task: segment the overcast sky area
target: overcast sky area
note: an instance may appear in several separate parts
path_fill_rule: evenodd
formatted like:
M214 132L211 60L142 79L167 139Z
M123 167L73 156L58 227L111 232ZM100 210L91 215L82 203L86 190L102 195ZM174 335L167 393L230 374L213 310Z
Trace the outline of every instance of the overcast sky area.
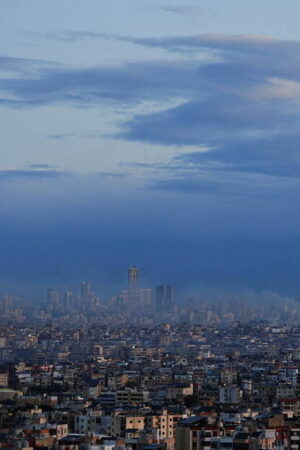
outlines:
M299 0L253 0L247 3L236 0L168 0L111 0L107 2L96 0L0 0L0 121L1 143L0 174L0 293L35 294L48 288L75 288L83 280L90 281L100 295L107 295L126 285L127 267L135 264L140 267L144 285L173 284L180 289L216 290L221 297L234 292L255 292L272 291L284 296L300 297L300 55Z

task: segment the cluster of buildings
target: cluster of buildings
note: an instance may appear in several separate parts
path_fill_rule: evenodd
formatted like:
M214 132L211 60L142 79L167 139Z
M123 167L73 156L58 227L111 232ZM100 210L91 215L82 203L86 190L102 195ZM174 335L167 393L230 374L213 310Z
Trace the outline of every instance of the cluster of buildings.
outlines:
M174 287L170 285L158 285L154 290L150 288L141 288L139 281L139 269L134 265L128 269L128 286L105 301L92 291L90 283L83 281L80 286L80 292L76 293L69 289L62 292L56 289L48 288L45 299L39 302L25 301L9 295L3 296L0 300L0 323L26 323L29 318L31 323L47 323L50 319L60 323L69 322L70 326L76 326L80 324L87 324L93 321L107 323L112 321L117 324L132 322L138 324L145 322L153 323L159 319L170 319L176 315L174 292Z
M258 322L224 327L183 324L157 324L153 326L111 326L95 325L77 327L60 327L50 322L46 325L26 326L17 323L0 327L0 448L107 450L161 449L166 450L239 449L296 449L300 447L300 327Z
M280 323L297 324L300 320L300 303L292 299L277 299L269 295L261 301L253 301L254 299L241 298L225 301L205 301L201 298L189 296L187 297L180 293L175 301L174 287L170 285L158 285L153 289L140 287L139 274L139 269L135 266L128 268L128 281L127 288L120 291L114 296L104 299L94 292L88 282L81 282L79 294L69 289L62 292L52 288L47 289L46 297L40 301L31 301L5 295L0 300L0 324L17 324L47 325L50 321L60 327L68 323L69 328L75 328L81 326L87 327L91 324L104 325L108 324L118 327L123 327L129 324L137 326L154 326L158 323L170 323L174 324L230 326L251 321L267 320L273 323Z
M139 287L139 269L134 266L128 269L128 287L106 301L93 292L89 283L82 281L79 293L48 289L45 300L36 303L6 295L0 299L0 448L84 450L225 450L300 449L300 310L298 302L282 302L276 307L268 300L256 306L245 300L211 303L188 298L182 305L175 302L173 285L158 285L154 290Z

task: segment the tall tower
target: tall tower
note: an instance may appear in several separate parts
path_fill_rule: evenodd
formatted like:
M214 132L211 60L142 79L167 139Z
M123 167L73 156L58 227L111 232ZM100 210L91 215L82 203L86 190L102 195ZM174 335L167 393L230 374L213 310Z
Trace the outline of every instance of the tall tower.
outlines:
M173 312L174 310L174 290L173 286L169 285L165 286L156 286L156 310L159 312Z
M84 281L82 281L81 284L81 296L84 297L89 296L91 292L91 288L89 283Z
M60 299L59 292L51 288L50 287L47 291L47 301L48 305L50 304L53 306L58 306L60 301Z
M139 275L139 270L134 264L134 266L128 269L128 304L132 306L138 305L140 300L139 289L139 285L138 281Z
M138 282L139 274L139 270L134 264L134 266L128 269L128 289L129 293L137 293L138 289Z
M163 311L164 307L165 289L165 287L161 285L160 286L156 286L156 309L158 312Z

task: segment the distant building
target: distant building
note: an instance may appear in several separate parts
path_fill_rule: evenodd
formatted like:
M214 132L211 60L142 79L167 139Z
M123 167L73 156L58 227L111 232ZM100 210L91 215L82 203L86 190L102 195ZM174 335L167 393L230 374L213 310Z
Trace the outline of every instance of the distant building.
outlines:
M128 269L128 289L129 293L135 293L138 289L139 274L139 270L134 264L134 266Z
M54 308L54 309L58 307L60 304L60 296L59 292L51 288L50 287L47 291L47 307Z
M84 281L82 281L81 284L81 297L85 297L90 295L91 292L91 288L89 283Z
M141 305L146 306L151 306L152 302L152 289L146 288L148 289L139 289L139 293L140 301Z
M8 295L7 294L4 298L3 303L3 311L5 315L9 314L13 309L13 300L14 300L12 296Z
M140 299L139 292L139 270L134 264L134 266L128 269L128 301L130 305L138 304Z
M71 309L74 305L73 304L73 294L71 290L68 290L64 292L64 306L67 310Z
M169 285L163 286L165 285L161 285L156 287L156 310L159 312L173 312L174 308L174 290L173 286Z

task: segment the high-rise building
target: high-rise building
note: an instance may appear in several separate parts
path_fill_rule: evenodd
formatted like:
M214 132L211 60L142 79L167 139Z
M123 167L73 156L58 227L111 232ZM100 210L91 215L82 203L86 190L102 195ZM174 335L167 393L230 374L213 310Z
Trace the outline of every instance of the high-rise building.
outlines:
M162 311L163 309L163 304L165 293L165 287L161 285L160 286L156 286L156 310L158 311Z
M152 289L146 288L142 289L139 289L139 293L140 303L142 306L148 306L148 307L152 305Z
M81 284L81 297L85 297L90 295L91 292L91 288L89 283L84 281L82 281Z
M128 289L129 293L136 293L138 289L138 282L139 274L139 270L134 264L134 266L128 269Z
M116 306L123 309L127 307L128 305L128 290L122 290L119 294L116 299Z
M128 305L134 306L138 304L139 304L140 300L139 289L139 270L135 265L128 269Z
M52 307L56 307L59 306L60 302L60 297L59 292L51 288L50 287L47 291L47 302L48 306L51 305Z
M73 294L71 290L68 290L64 292L64 307L68 310L74 307L73 300Z
M156 287L156 310L162 312L173 312L174 308L174 290L173 286L169 285L165 286L161 285Z
M3 301L3 306L4 314L6 315L10 313L13 309L13 300L14 300L12 296L9 295L5 295Z

